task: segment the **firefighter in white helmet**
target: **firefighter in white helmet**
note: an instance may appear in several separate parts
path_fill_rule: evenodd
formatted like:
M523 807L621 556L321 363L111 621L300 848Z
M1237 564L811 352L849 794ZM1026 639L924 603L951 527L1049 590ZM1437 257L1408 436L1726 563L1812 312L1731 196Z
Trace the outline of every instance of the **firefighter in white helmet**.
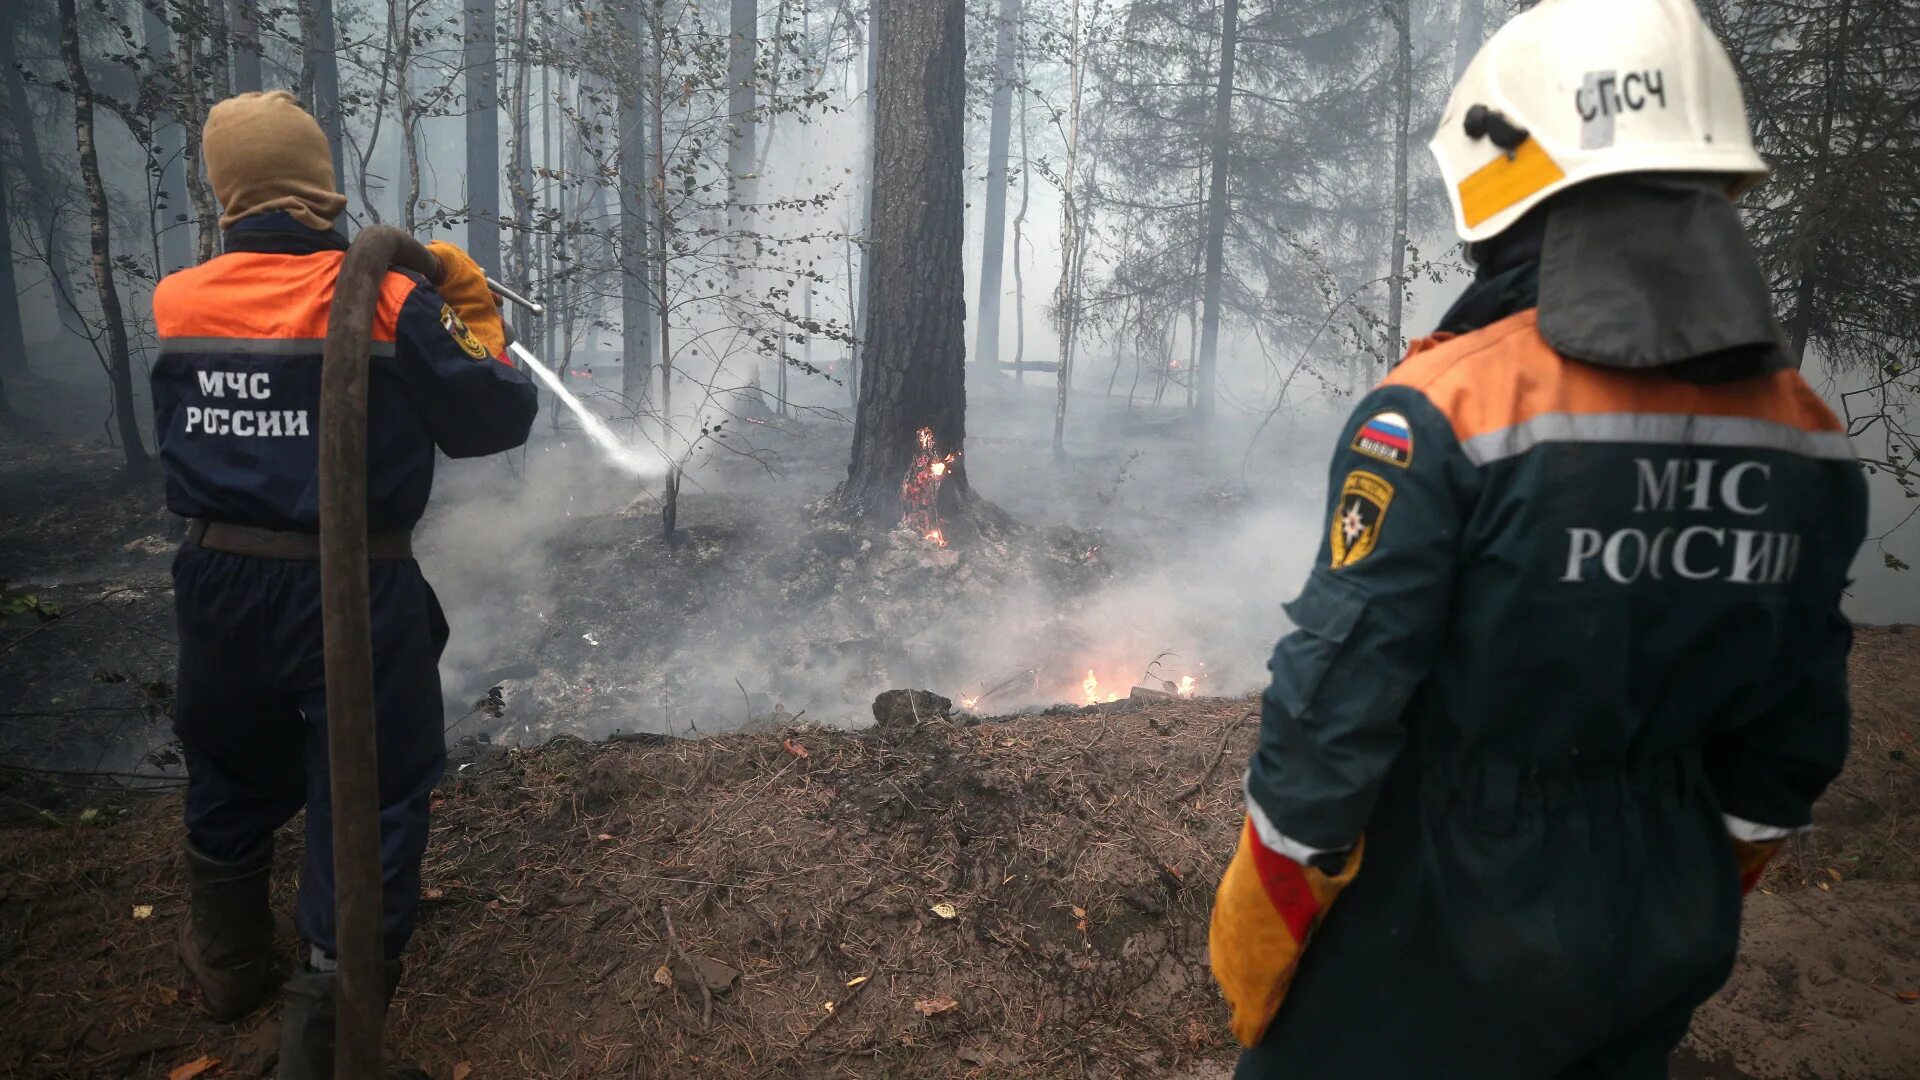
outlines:
M1334 451L1326 539L1273 658L1258 748L1246 774L1246 822L1215 904L1210 957L1246 1053L1238 1076L1446 1080L1661 1077L1694 1012L1731 971L1743 893L1842 767L1848 730L1842 588L1864 532L1865 486L1842 426L1794 368L1731 197L1764 177L1730 62L1688 0L1544 0L1496 33L1462 76L1432 141L1477 277L1445 318L1356 410Z

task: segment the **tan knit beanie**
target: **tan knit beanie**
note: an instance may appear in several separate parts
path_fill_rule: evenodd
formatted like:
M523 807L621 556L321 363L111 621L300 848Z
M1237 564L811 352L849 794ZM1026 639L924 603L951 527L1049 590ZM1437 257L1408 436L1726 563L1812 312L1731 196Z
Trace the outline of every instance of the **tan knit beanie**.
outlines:
M308 228L329 229L345 207L346 198L336 190L329 144L321 127L290 92L277 90L245 93L218 103L210 110L202 134L206 170L215 195L223 209L220 226L226 229L242 218L284 210Z

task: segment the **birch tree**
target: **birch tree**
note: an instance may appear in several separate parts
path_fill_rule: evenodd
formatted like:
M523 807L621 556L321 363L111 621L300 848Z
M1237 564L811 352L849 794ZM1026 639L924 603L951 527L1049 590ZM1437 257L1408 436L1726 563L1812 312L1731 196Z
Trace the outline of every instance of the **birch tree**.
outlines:
M131 472L143 471L149 462L134 411L129 340L114 270L110 237L111 223L107 191L101 173L95 139L95 104L89 75L81 56L75 0L56 0L61 30L61 51L74 106L75 141L89 208L91 268L103 319L107 366L119 436L127 469Z

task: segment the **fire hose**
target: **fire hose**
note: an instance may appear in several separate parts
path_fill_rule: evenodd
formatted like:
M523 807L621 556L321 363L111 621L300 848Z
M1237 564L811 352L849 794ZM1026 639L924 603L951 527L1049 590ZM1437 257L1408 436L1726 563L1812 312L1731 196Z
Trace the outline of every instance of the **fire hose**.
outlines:
M362 230L349 248L338 275L323 352L319 426L319 523L324 663L333 826L337 963L335 1080L372 1080L380 1074L386 991L382 939L382 879L367 527L367 410L373 325L386 272L393 267L414 271L437 283L444 273L437 258L413 237L392 226L375 225ZM490 289L539 315L540 305L489 281Z
M367 534L367 417L371 338L382 286L389 268L396 265L437 281L442 273L437 259L416 240L396 227L375 225L362 230L347 251L337 279L323 352L318 443L319 525L324 664L333 827L337 962L336 1080L372 1080L380 1074L385 1002L382 936L382 876Z

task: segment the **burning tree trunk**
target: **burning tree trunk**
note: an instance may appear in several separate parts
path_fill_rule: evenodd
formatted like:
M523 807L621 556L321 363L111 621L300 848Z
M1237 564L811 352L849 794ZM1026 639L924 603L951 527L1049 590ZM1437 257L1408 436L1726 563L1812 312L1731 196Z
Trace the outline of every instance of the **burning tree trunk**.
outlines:
M994 94L992 101L984 213L984 224L974 362L985 372L996 367L999 359L1000 317L1004 249L1015 52L1022 0L1001 0L997 29Z
M1216 91L1210 165L1207 230L1205 236L1205 277L1201 340L1195 375L1198 390L1197 411L1204 416L1213 411L1224 271L1224 242L1228 212L1228 181L1231 158L1232 124L1231 118L1239 0L1224 0L1222 7L1222 28L1219 78Z
M497 279L500 274L500 185L495 6L496 0L465 0L464 50L466 101L466 175L468 212L468 251L480 266Z
M128 334L113 271L108 197L100 171L94 136L94 104L92 87L80 54L75 0L57 0L61 32L61 48L74 101L76 146L90 212L90 240L92 268L101 306L107 341L107 361L116 418L127 466L130 471L142 470L150 461L144 448L134 412Z
M849 476L839 493L844 505L865 519L889 525L901 521L914 485L934 480L933 510L949 519L985 506L971 495L965 472L965 375L963 241L963 137L965 25L963 0L877 0L878 39L874 43L879 58L867 278L870 316Z

